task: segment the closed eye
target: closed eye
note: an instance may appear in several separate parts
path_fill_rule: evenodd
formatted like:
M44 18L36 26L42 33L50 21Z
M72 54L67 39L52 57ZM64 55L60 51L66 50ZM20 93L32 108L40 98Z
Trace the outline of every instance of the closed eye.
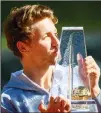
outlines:
M45 34L42 38L43 40L52 36L52 34L51 32L49 32ZM57 33L52 33L56 36L55 37L59 38L58 37L58 33L56 32Z
M41 38L44 39L48 37L48 35L46 34Z

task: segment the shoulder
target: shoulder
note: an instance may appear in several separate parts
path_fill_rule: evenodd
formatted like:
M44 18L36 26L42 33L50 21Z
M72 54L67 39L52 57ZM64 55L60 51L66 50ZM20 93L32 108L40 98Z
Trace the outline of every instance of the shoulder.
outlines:
M32 110L32 107L35 111L36 107L34 106L38 105L36 103L37 101L35 100L41 101L39 100L43 97L40 95L38 95L36 91L26 90L15 88L9 88L7 89L2 92L1 99L2 110L5 111L6 109L7 113L9 112L7 111L10 111L14 113L17 111L21 112L22 111L24 112L29 110L30 107Z
M17 88L5 88L4 86L4 90L3 88L1 96L8 95L13 96L11 95L19 94L17 93L22 92L22 90Z
M6 90L7 89L3 90L3 91L1 95L1 108L2 112L3 112L7 113L5 112L9 113L17 111L16 110L13 104L12 99L12 95L14 95L13 91L12 93L13 89L11 88L9 88Z
M8 103L12 103L14 100L18 100L19 97L20 99L20 94L23 94L23 91L19 89L15 88L6 88L8 89L4 89L2 92L1 96L1 100L2 104Z

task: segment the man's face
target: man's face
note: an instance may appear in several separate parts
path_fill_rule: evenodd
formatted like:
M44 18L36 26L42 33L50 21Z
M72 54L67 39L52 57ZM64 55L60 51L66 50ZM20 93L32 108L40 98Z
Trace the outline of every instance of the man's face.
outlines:
M31 60L32 58L32 62L35 64L52 65L55 64L59 51L59 40L57 38L57 28L56 30L54 23L48 18L46 18L34 24L33 27L34 31L32 32L34 32L33 41L32 45L31 45L29 53L28 53L30 57Z

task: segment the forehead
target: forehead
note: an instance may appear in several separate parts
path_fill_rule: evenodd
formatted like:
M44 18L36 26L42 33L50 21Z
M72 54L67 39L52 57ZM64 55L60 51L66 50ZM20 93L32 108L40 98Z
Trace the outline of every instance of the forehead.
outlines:
M35 30L36 31L40 33L41 34L47 33L50 32L57 32L57 30L54 24L51 19L47 18L43 19L37 22L33 25L33 27Z

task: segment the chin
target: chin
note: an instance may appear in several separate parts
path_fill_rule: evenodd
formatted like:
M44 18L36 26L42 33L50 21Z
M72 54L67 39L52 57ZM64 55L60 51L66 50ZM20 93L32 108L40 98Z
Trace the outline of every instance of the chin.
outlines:
M53 58L55 59L51 59L50 63L51 65L55 65L57 60L57 58Z
M55 61L51 63L51 65L55 65L57 63Z

